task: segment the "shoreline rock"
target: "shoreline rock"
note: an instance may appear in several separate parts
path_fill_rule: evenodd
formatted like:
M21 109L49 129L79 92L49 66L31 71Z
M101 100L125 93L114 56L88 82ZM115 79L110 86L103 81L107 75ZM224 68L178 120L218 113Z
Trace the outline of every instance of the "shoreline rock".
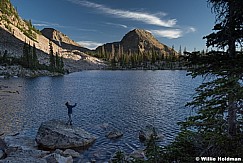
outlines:
M81 157L80 153L76 152L76 151L71 149L67 149L64 151L60 149L56 149L55 151L51 150L52 151L43 150L39 149L36 143L34 138L30 137L27 136L21 133L19 134L11 134L7 135L4 137L0 138L0 163L18 163L23 162L23 163L27 162L44 163L51 163L55 162L68 163L73 163L75 159L80 161Z
M96 139L97 138L93 136L89 133L82 129L81 128L68 125L63 121L55 120L49 120L51 121L43 122L41 125L38 130L36 137L36 141L39 147L49 149L59 149L78 148L83 149L88 147L92 144L93 144Z
M51 72L47 70L34 70L23 68L22 66L18 65L13 65L11 66L0 66L0 77L2 78L6 78L6 79L10 78L14 77L12 78L24 77L29 78L33 77L46 76L58 76L63 75L63 74L55 72Z

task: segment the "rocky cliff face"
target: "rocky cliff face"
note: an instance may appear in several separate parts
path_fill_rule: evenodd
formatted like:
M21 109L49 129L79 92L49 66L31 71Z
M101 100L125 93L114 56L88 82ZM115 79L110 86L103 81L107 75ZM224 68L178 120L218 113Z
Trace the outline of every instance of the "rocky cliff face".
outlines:
M131 50L131 51L144 53L153 49L154 50L160 52L164 54L170 53L172 50L171 48L161 43L149 32L145 30L139 29L134 29L125 35L121 41L121 45L122 45L125 51Z
M35 45L37 49L37 53L38 59L41 64L49 65L49 49L50 51L49 43L51 41L54 53L55 54L57 53L64 58L65 68L69 70L70 72L75 71L86 69L94 69L101 68L103 64L102 61L97 62L93 57L89 57L85 54L80 52L78 53L72 50L77 50L81 51L87 49L81 47L76 43L70 39L65 35L53 29L53 33L46 37L38 30L32 25L31 21L23 20L18 14L10 2L10 0L0 0L0 55L3 55L4 52L7 51L7 57L13 57L20 58L23 53L23 46L25 42L31 45L31 46ZM59 47L59 41L62 44Z
M78 50L83 52L90 51L89 49L82 47L77 43L68 37L68 36L57 30L52 28L44 28L41 32L45 37L51 40L64 49L73 50Z
M0 46L0 50L4 51L6 50L9 52L8 55L16 57L20 57L22 54L22 48L21 43L23 45L24 41L25 42L29 43L32 47L34 43L36 47L36 48L43 52L43 53L48 54L49 52L49 39L42 35L41 32L34 28L30 20L28 21L24 20L19 16L17 12L12 5L9 0L1 0L0 3L0 30L1 28L0 33L2 37L0 39L1 43ZM65 50L61 48L54 42L52 42L54 53L58 52L59 51L65 51ZM77 57L72 57L72 59L76 59L77 60L81 58ZM14 46L16 43L19 45L15 46ZM11 48L13 45L15 48Z
M177 54L178 53L171 48L161 43L149 32L145 30L141 29L134 29L126 34L122 39L120 42L106 43L108 44L103 45L104 48L103 49L107 52L111 52L112 50L112 46L114 47L115 51L119 51L119 46L123 51L125 53L133 53L131 54L146 53L151 52L152 50L160 54L167 55L173 54ZM96 51L100 51L102 50L102 46L98 47L96 50Z

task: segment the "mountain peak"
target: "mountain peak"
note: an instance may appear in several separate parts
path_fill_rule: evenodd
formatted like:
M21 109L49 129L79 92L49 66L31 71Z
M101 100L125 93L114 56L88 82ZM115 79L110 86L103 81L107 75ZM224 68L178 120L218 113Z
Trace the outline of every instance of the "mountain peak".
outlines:
M121 41L121 45L123 45L125 51L133 50L132 51L136 52L134 53L141 52L141 53L152 50L159 51L163 53L170 53L170 52L172 49L165 45L159 42L152 34L152 33L146 30L142 29L134 29L126 34Z
M142 29L135 29L129 32L134 32L138 34L145 34L152 35L149 31Z
M128 54L130 53L137 54L142 54L149 53L152 51L154 51L161 55L168 56L173 53L174 54L178 53L171 48L159 42L152 34L152 33L146 30L142 29L132 29L134 30L128 32L122 39L120 42L118 42L108 43L104 45L104 50L108 52L111 52L112 50L112 46L114 46L115 50L115 51L119 51L119 46L122 47L123 51ZM102 51L101 46L97 48L98 51Z
M152 40L156 40L158 42L152 34L146 30L142 29L135 29L131 31L126 34L123 38L121 42L123 42L127 40L127 39L131 39L132 38L138 40L136 41L148 40L146 41Z

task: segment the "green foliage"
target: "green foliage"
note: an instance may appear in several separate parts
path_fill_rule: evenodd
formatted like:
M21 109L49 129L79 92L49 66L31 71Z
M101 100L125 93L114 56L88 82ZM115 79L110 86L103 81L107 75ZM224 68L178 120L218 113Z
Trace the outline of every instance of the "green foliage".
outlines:
M127 163L128 161L126 159L126 155L123 151L119 149L115 154L115 155L111 160L112 163Z
M31 20L27 21L28 20L24 20L27 25L27 29L22 29L23 32L26 36L35 41L37 38L37 34L35 33L39 33L37 29L32 25Z
M1 0L0 3L0 10L5 14L9 16L11 16L15 13L15 9L14 8L10 2L10 0Z
M14 7L12 5L10 1L8 0L1 0L0 3L0 10L1 10L3 14L0 19L6 21L6 23L4 23L5 27L11 32L12 32L12 30L10 26L12 19L16 20L18 21L17 26L26 36L35 41L36 41L37 37L37 34L41 34L41 32L32 25L31 20L27 21L28 20L24 20L27 26L27 28L25 28L23 24L21 25L20 26L21 20L21 19L18 14ZM11 20L10 18L11 16Z
M129 51L124 51L122 46L120 45L112 44L111 46L111 50L106 50L104 44L102 47L98 48L97 52L92 54L92 55L96 57L101 58L106 61L109 61L111 69L161 69L165 69L178 68L179 57L177 56L175 52L171 52L171 54L167 55L157 50L153 49L144 52L128 50ZM167 46L167 48L166 52L170 51Z
M21 60L20 59L9 56L8 52L6 49L1 56L1 51L0 54L0 64L7 65L21 64Z
M1 54L0 57L0 61L1 65L3 63L9 63L9 59L7 55L8 55L8 51L6 49L1 57Z
M218 24L215 25L214 30L217 31L205 37L207 40L207 46L216 46L222 49L221 51L211 51L205 54L201 54L197 52L188 55L189 65L197 65L197 67L190 70L190 74L194 77L199 75L212 77L209 81L204 83L196 90L198 95L193 99L195 100L187 105L198 109L198 116L190 119L196 125L201 127L197 127L198 131L213 130L220 133L226 132L231 136L235 136L243 133L237 128L241 128L242 118L242 99L243 95L242 80L242 74L243 52L236 52L236 46L240 44L239 40L242 40L243 36L243 30L242 26L243 22L242 16L243 12L241 9L243 6L243 1L232 1L229 3L226 1L217 1L211 0L210 2L213 6L214 11L218 14ZM223 49L228 48L226 52ZM230 35L225 33L230 33Z
M163 150L162 154L161 158L162 158L164 162L194 162L195 158L196 157L200 156L197 152L201 149L200 138L196 133L186 130L184 130L177 136L173 143L165 147L163 147L162 152Z
M242 142L242 137L236 137L233 139L224 134L220 134L213 132L198 132L186 130L182 130L176 138L174 142L171 144L163 148L163 153L161 157L164 163L165 162L194 162L196 157L216 157L216 158L220 156L235 157L241 157L243 153Z
M147 158L146 162L151 163L158 163L162 162L161 155L162 157L162 150L157 143L157 137L156 139L157 134L155 130L152 131L155 132L151 135L150 139L145 142L146 147L145 152L145 154L148 159Z
M50 66L49 64L51 71L53 71L54 73L55 69L55 59L54 55L53 48L51 41L49 41L49 48L50 62Z
M40 66L37 55L35 44L34 43L33 47L29 44L31 43L27 44L25 41L23 48L23 54L21 58L21 65L26 68L34 69L38 69Z
M50 53L49 51L50 58L50 62L49 67L50 71L55 72L64 73L65 69L64 71L64 65L63 58L58 55L60 54L56 53L55 57L54 55L53 48L51 41L49 43Z
M37 68L39 64L38 57L37 58L37 53L36 48L34 43L32 53L33 53L32 56L32 61L33 63L32 64L34 69L38 69Z
M168 162L176 161L177 162L194 162L196 157L217 157L221 156L232 157L242 157L243 153L243 102L243 80L242 76L243 72L243 52L238 52L236 47L242 45L243 31L242 24L243 26L243 1L234 0L230 1L224 0L208 0L209 4L212 5L212 9L216 14L216 20L217 24L214 27L215 32L205 37L207 40L207 46L218 47L217 51L212 50L209 52L199 52L187 53L187 58L189 70L189 74L193 77L202 76L206 79L204 81L196 90L196 95L191 102L188 103L187 106L193 108L197 114L188 118L185 122L180 123L182 131L171 145L165 147L162 158Z
M61 57L55 58L59 61L58 62L59 67L56 67L56 62L54 57L54 67L49 66L42 64L39 63L37 54L37 50L35 45L34 43L32 47L31 45L25 42L23 46L23 54L21 58L20 59L12 58L11 57L12 63L21 64L24 68L28 68L34 70L46 70L54 72L62 73L63 75L64 71L64 67L63 58ZM51 50L50 50L51 52L53 51Z

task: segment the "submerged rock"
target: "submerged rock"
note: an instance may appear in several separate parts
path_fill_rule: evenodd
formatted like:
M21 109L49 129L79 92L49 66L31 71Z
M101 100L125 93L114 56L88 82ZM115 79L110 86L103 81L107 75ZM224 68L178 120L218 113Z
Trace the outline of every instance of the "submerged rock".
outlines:
M110 139L115 139L119 138L123 136L123 132L112 126L107 123L104 123L99 126L106 131L106 132L105 136Z
M6 153L5 152L7 148L6 143L5 141L0 138L0 159L2 159L6 157Z
M6 154L5 154L4 150L0 149L0 159L4 158Z
M59 154L53 153L51 154L50 154L44 157L44 158L47 162L48 163L73 163L73 160L71 156L67 157L64 157Z
M162 134L159 134L155 127L154 127L150 125L149 125L147 126L146 126L144 130L140 130L139 133L139 139L142 143L143 142L150 139L152 137L154 137L156 139L161 139L163 137Z
M39 147L51 149L56 149L81 148L85 148L91 145L96 139L96 138L89 133L82 129L78 127L74 127L72 126L66 125L64 121L54 120L49 120L51 121L43 122L41 125L38 130L36 138L36 141L39 146Z
M106 137L110 139L115 139L119 138L123 136L123 133L120 131L116 129L114 129L112 130L108 132L107 131Z
M8 147L9 152L10 151L14 151L14 150L19 148L27 150L30 149L37 149L37 146L35 141L34 138L29 137L22 135L18 133L19 134L12 134L5 137L4 139Z
M66 149L63 153L64 156L72 156L74 158L79 158L80 156L81 155L77 152L71 149Z
M132 152L129 156L130 159L143 160L147 160L147 158L146 158L144 150L136 150Z

